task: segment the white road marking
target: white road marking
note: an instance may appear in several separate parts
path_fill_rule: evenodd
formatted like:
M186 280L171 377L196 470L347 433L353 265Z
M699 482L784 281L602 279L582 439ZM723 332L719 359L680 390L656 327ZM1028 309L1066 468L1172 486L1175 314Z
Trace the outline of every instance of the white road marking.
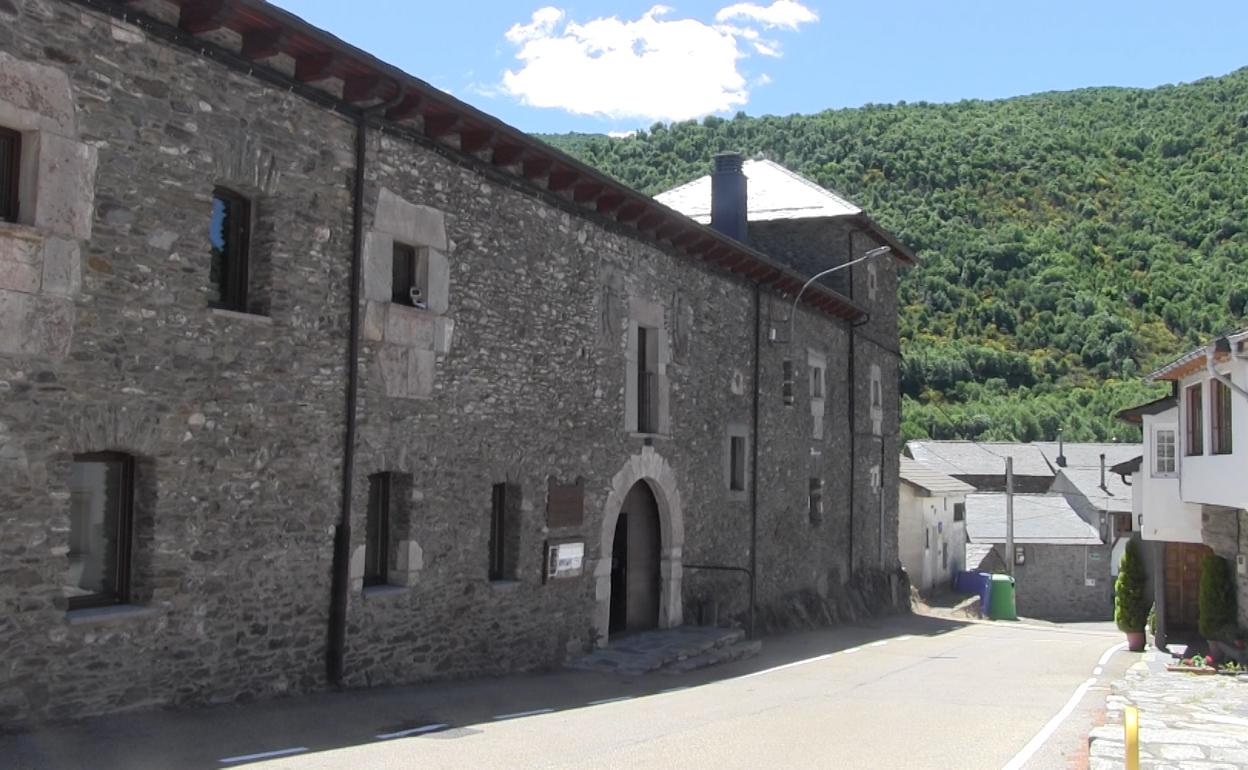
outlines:
M835 653L829 653L810 658L792 662L736 677L735 679L747 679L787 669L812 663L828 659L834 656Z
M861 651L863 649L860 647L853 647L840 651L844 654L854 654Z
M896 637L893 641L907 641L915 638L911 635L903 635L905 636Z
M449 725L442 723L436 723L385 734L378 734L375 738L383 740L431 732L447 728Z
M496 721L550 713L555 710L551 708L545 708L494 716L491 718Z
M1002 770L1020 770L1052 735L1065 719L1069 717L1092 685L1098 680L1094 677L1086 680L1079 686L1060 711L1052 717L1010 762L1003 766ZM1126 643L1119 643L1106 650L1101 656L1095 671L1099 673L1114 653L1126 647Z
M1107 664L1110 658L1116 652L1126 648L1128 643L1122 642L1108 649L1099 659L1097 665L1099 666L1103 666Z
M623 701L630 700L634 697L632 696L621 696L617 697L609 698L589 702L587 705L594 706Z
M303 747L297 747L245 755L243 755L220 759L219 762L223 764L230 764L289 755L307 752L309 748Z
M889 642L886 640L879 641L873 642L867 646L874 647L879 647L884 646Z
M1103 673L1103 667L1099 666L1094 668L1093 673L1094 675L1100 677Z

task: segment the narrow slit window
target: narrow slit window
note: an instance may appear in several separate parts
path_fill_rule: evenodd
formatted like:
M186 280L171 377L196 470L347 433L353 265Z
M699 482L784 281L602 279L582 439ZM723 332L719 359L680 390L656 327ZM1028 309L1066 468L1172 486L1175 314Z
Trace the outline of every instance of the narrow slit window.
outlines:
M389 565L391 502L393 487L393 474L384 472L371 475L369 479L369 500L367 514L365 538L365 566L363 579L365 586L383 585L387 583L389 578Z
M19 184L21 145L22 134L11 129L0 128L0 221L17 222L19 213Z
M638 380L637 433L658 433L658 405L657 357L658 353L656 330L648 327L639 326L637 330L637 374Z
M70 492L69 574L66 587L70 609L127 603L130 597L133 515L134 462L131 456L112 451L75 455L71 468Z
M743 491L745 487L745 440L743 436L730 436L730 491Z
M808 505L808 512L810 520L812 524L817 524L821 523L823 514L823 506L822 502L823 494L823 482L821 478L810 478L809 482Z
M506 578L505 527L507 496L506 484L493 484L490 527L489 548L489 580L494 581L500 581Z
M214 307L239 312L248 312L248 282L251 216L251 204L247 198L223 188L216 188L213 194L210 227L211 262L210 279L217 292Z
M824 399L824 372L822 367L811 366L811 392L810 394L812 399Z

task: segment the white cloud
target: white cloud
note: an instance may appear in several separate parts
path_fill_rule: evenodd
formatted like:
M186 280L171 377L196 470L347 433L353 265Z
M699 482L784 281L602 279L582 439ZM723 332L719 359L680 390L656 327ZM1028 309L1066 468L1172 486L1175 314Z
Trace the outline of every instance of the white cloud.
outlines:
M609 138L620 139L631 138L637 134L637 130L630 130L624 131L615 130L606 132Z
M723 22L735 19L744 19L762 24L767 28L780 27L795 30L802 24L818 21L818 14L795 0L775 0L771 5L766 7L750 2L737 3L721 9L716 15L716 21Z
M714 24L692 19L673 18L671 8L657 4L638 19L598 18L582 23L568 18L564 10L549 5L534 12L527 23L513 25L504 35L515 48L519 67L503 71L501 90L528 105L616 119L631 118L674 121L731 111L748 101L747 79L737 65L752 52L773 58L781 55L779 41L761 39L758 29L748 25ZM766 8L744 2L721 10L715 19L746 18L768 27L795 27L818 17L793 0L777 0Z

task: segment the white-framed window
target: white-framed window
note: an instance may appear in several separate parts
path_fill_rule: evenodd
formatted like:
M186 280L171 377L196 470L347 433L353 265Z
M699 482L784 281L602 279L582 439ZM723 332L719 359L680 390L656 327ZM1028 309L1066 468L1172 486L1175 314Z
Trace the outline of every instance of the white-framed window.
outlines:
M1177 429L1170 427L1165 428L1156 428L1153 433L1153 477L1172 477L1176 474Z

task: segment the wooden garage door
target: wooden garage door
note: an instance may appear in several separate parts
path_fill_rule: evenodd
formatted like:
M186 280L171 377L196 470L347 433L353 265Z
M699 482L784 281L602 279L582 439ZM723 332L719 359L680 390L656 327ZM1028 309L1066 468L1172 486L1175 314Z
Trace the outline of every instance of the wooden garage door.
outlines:
M1165 547L1165 586L1167 626L1171 629L1182 628L1196 628L1198 620L1198 602L1201 562L1202 557L1213 552L1204 544L1167 543Z

